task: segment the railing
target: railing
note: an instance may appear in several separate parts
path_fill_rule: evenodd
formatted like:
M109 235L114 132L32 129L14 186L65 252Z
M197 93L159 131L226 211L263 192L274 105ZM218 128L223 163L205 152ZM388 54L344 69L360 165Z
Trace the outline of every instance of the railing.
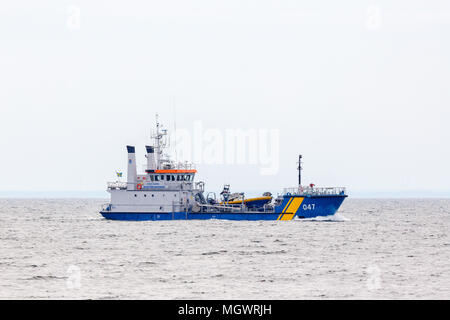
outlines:
M192 170L196 169L196 168L195 164L187 162L176 162L166 159L161 159L160 162L160 169L182 170ZM144 172L147 168L146 164L143 166Z
M179 181L174 182L170 181L171 182L162 181L161 184L155 185L148 185L144 183L141 189L137 189L138 181L136 184L132 183L129 184L130 186L129 190L138 191L164 190L166 191L181 190L191 190L193 186L193 182ZM106 187L110 190L127 190L128 182L122 182L116 181L114 182L108 182ZM199 190L203 191L204 183Z
M115 182L108 182L107 184L107 188L110 189L119 189L124 190L122 189L127 189L127 182L121 182L117 181Z
M160 167L160 169L181 170L192 170L196 169L196 166L194 164L186 163L170 163L170 166L166 167L163 163ZM147 164L145 164L140 166L142 172L146 172L147 168L148 170Z
M289 193L293 195L346 195L346 188L344 187L317 187L303 186L299 186L301 187L288 188L284 188L283 190L283 194L285 194Z
M192 170L196 169L196 168L195 164L190 163L186 162L179 162L175 164L175 169L184 170Z

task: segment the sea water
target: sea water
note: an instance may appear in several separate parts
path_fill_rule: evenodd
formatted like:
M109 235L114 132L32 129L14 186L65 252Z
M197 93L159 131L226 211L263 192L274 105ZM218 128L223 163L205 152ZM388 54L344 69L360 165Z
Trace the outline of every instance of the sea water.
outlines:
M106 220L98 212L105 199L0 199L0 299L383 299L450 299L450 199L384 199L368 200L346 199L337 215L323 218L287 221L157 221L139 222Z

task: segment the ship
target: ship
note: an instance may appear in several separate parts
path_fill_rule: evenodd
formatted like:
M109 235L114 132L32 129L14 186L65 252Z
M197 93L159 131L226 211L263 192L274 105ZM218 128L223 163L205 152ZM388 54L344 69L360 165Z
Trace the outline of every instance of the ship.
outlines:
M110 195L110 202L102 206L100 213L104 218L112 220L149 221L170 220L204 220L213 219L236 220L264 220L285 221L299 219L334 216L347 196L346 187L317 187L312 183L306 186L302 186L302 154L298 159L298 186L284 189L274 197L271 192L266 192L258 197L246 198L244 192L230 192L230 184L225 184L219 195L214 192L205 193L205 183L201 181L195 181L196 170L193 164L186 162L178 162L171 160L164 150L167 146L167 129L163 129L157 118L155 132L152 136L154 143L145 147L146 153L146 166L142 173L137 174L136 155L136 146L126 146L128 156L126 181L107 182L107 191Z

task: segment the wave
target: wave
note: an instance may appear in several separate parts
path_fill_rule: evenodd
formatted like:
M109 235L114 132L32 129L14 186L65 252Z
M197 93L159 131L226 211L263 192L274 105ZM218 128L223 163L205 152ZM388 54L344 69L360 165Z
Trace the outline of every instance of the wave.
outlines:
M310 221L329 222L342 222L349 221L351 220L347 218L340 214L336 213L337 214L326 216L321 216L310 218L302 218L295 217L295 220L300 221Z

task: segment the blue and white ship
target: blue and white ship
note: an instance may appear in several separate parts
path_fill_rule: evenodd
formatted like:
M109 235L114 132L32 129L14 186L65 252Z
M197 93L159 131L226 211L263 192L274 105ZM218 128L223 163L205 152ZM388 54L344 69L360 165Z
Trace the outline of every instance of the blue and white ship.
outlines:
M145 172L137 174L135 146L127 146L128 158L127 182L116 181L108 183L107 190L111 195L110 203L104 205L100 212L106 219L119 220L183 220L204 219L249 220L292 220L296 218L310 218L322 216L331 216L335 214L347 196L345 188L341 187L317 187L312 184L308 186L302 186L301 179L301 156L299 156L298 174L299 182L297 187L284 189L275 199L270 192L264 193L261 197L251 198L246 198L244 193L230 193L230 185L225 185L217 200L215 193L211 192L205 196L205 183L201 181L195 182L196 171L192 164L186 163L176 163L163 153L165 145L163 139L167 134L167 130L163 130L157 120L153 146L146 146L146 152L147 164Z

